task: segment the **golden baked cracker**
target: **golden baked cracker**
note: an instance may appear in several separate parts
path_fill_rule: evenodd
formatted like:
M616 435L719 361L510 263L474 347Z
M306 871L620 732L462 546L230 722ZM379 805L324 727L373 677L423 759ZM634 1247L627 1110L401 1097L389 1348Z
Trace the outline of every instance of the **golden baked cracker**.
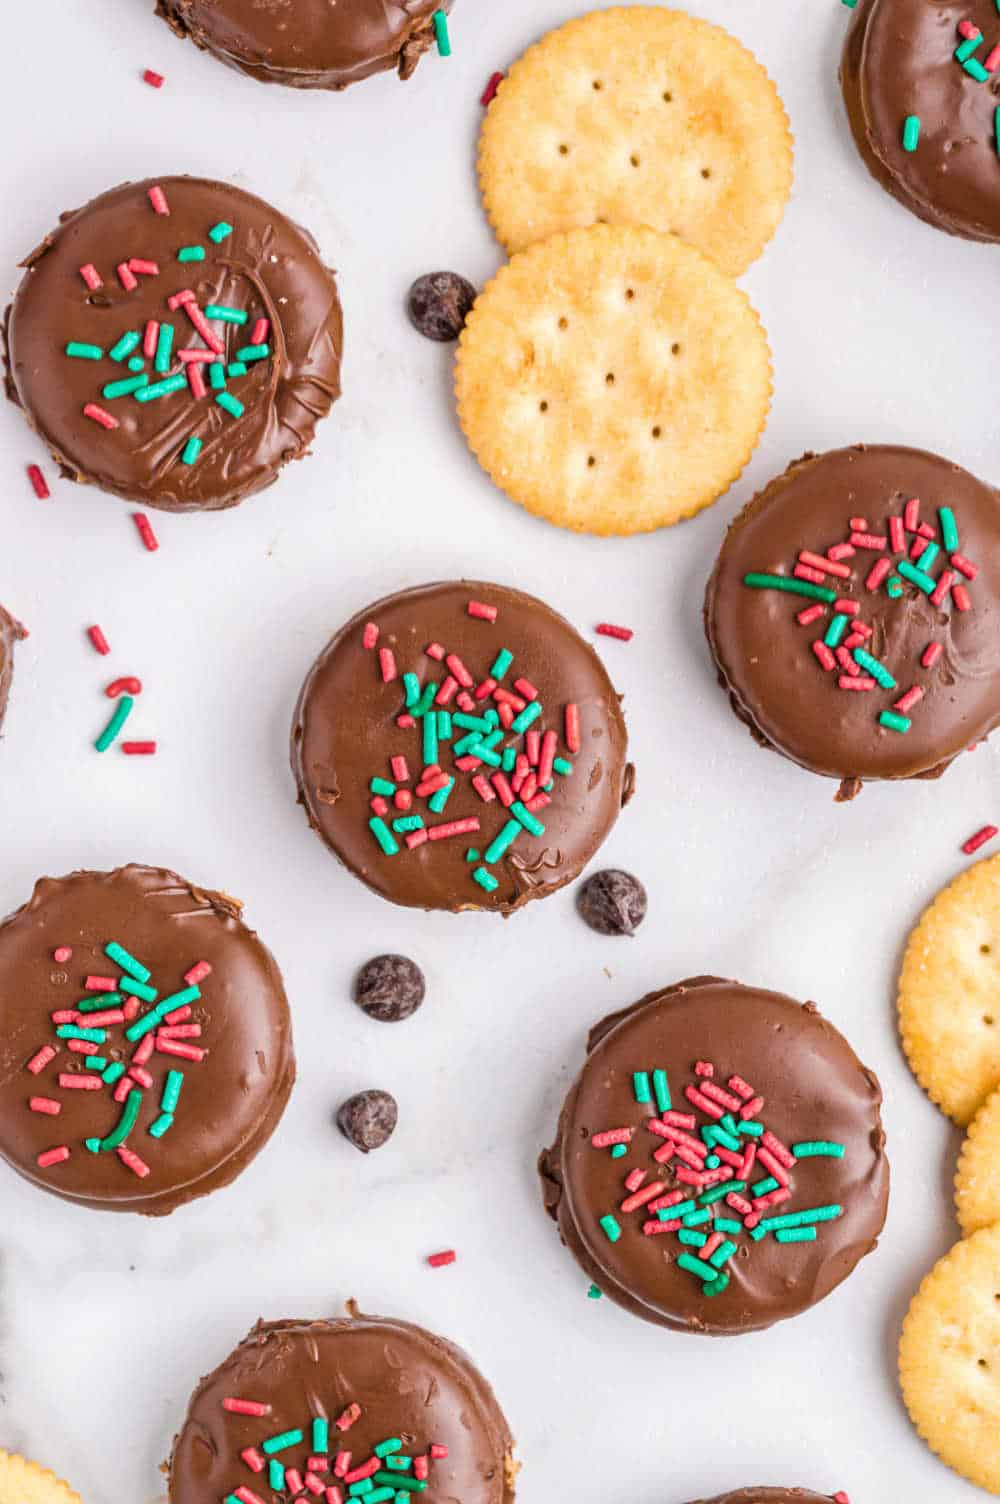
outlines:
M966 1236L980 1229L1000 1222L1000 1090L996 1090L987 1100L973 1119L960 1155L955 1181L956 1212L963 1232Z
M19 1456L0 1450L0 1504L82 1504L80 1496L50 1471Z
M711 503L737 478L750 457L767 417L771 393L771 364L766 335L745 294L701 254L671 236L646 228L597 226L556 236L514 257L483 290L462 331L456 365L457 412L471 449L498 486L527 509L565 528L601 534L629 534L669 525Z
M915 1296L903 1325L899 1349L899 1371L904 1402L918 1433L943 1462L972 1482L993 1493L1000 1493L1000 1227L991 1227L957 1244L929 1273Z
M898 1013L904 1051L919 1082L942 1110L965 1127L1000 1081L1000 856L969 867L935 898L911 934L904 957L898 991Z
M543 38L515 63L491 103L482 128L478 168L484 208L500 240L511 253L558 232L598 223L645 225L676 234L710 256L724 271L737 276L760 255L779 223L792 186L792 138L783 104L767 72L744 46L720 27L664 7L633 6L597 11L574 20Z

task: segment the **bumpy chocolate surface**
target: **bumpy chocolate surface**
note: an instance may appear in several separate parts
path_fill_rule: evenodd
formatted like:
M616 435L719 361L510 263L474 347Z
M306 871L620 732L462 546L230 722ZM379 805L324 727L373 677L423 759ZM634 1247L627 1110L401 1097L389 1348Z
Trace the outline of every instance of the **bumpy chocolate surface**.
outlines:
M605 1019L590 1032L587 1062L565 1101L554 1146L540 1157L544 1202L577 1262L602 1292L637 1316L672 1329L712 1335L734 1335L760 1329L800 1313L828 1295L875 1246L887 1212L888 1180L878 1082L814 1005L714 978L695 978L649 995L632 1007ZM813 1242L781 1242L769 1219L833 1208L816 1226ZM691 1237L722 1235L716 1289L709 1295L707 1274L678 1263L680 1257L705 1261ZM675 1157L673 1143L649 1123L671 1123L658 1100L653 1070L665 1071L673 1111L689 1121L673 1129L686 1160ZM705 1085L729 1097L732 1121L764 1124L764 1133L731 1135ZM617 1159L607 1145L594 1146L594 1135L627 1129L628 1153ZM796 1156L797 1145L840 1145L844 1155ZM701 1130L715 1127L738 1139L738 1153L719 1138L712 1149ZM676 1205L697 1204L682 1229L659 1198ZM640 1103L635 1072L651 1077L651 1100ZM634 1193L624 1180L635 1171L646 1172ZM624 1208L631 1195L648 1196L657 1187L653 1199ZM711 1079L696 1074L698 1062L714 1067ZM781 1152L793 1165L775 1170L772 1162ZM692 1090L714 1110L710 1112L690 1097ZM720 1164L706 1168L706 1149ZM792 1194L780 1196L782 1175Z
M969 745L987 737L1000 720L1000 494L948 460L912 448L857 446L799 459L755 497L731 525L708 586L705 610L706 631L720 674L735 710L758 739L814 772L842 780L848 797L866 780L934 775ZM744 584L748 572L792 577L802 549L821 556L851 536L850 518L867 521L871 537L885 539L882 552L861 544L837 564L850 576L824 575L822 586L859 607L856 620L872 631L860 648L884 665L896 687L881 687L847 649L865 691L843 689L841 680L850 677L839 658L832 669L822 667L811 644L824 639L839 611L827 601L820 617L802 626L796 614L818 603L811 598ZM904 529L905 553L892 549L890 519L903 517L911 499L919 498L919 522L935 533L932 541ZM953 584L938 599L898 572L901 564L939 583L947 571ZM880 720L914 687L922 693L903 714L910 724L905 732ZM958 550L945 547L940 509L951 508L958 534ZM933 541L937 551L924 572L913 550ZM971 561L977 572L970 580L950 562L956 557ZM939 644L940 656L927 668L921 660L930 643ZM869 587L872 568L886 569L893 564L880 585ZM853 617L847 621L840 647L851 641Z
M822 1496L807 1490L765 1487L741 1490L708 1500L694 1501L694 1504L847 1504L846 1496L841 1495L839 1501L836 1496Z
M177 511L229 508L274 481L283 464L306 453L317 426L339 394L342 321L334 274L323 265L313 239L261 200L230 185L186 176L119 185L72 214L31 254L10 312L7 331L8 389L70 477L153 507ZM212 386L210 364L199 365L206 391L200 396L189 384L147 402L134 393L106 396L105 387L144 376L149 387L187 372L181 349L222 355L226 392ZM150 323L174 328L169 357L145 357L143 343L123 354L120 341L131 333L144 337ZM197 309L234 309L230 317L210 317L207 326L217 348L210 350L186 304L169 307L178 294L194 292ZM70 341L102 352L100 359L72 358L65 353ZM110 431L83 412L94 403L118 424ZM157 268L126 275L127 289L117 268L134 259ZM170 213L156 213L149 194L160 187ZM192 436L203 446L192 464L182 458ZM180 262L177 253L192 247L204 253L203 259ZM92 289L80 273L92 266L103 285ZM260 319L268 322L263 348L252 341ZM241 410L228 411L218 397L234 399ZM241 352L253 349L250 360L237 361ZM144 362L134 373L128 360Z
M238 900L198 888L170 871L139 865L104 873L83 871L37 883L30 901L0 925L0 990L5 998L0 1044L0 1153L14 1169L43 1189L91 1208L161 1215L233 1181L263 1147L282 1116L295 1076L289 1013L280 973L272 956L241 920ZM158 991L152 1002L123 989L109 995L86 988L86 977L134 980L104 949L115 942L152 974L146 984ZM123 1145L149 1173L127 1164L115 1147L99 1147L138 1105L138 1116ZM151 1131L162 1117L169 1071L184 1075L170 1125ZM162 1002L181 993L176 1006L189 1011L144 1028L142 1023ZM192 998L184 975L201 960L211 967ZM61 1147L70 1154L46 1168L38 1157ZM109 1079L86 1064L90 1059L106 1061ZM32 1110L32 1100L50 1103L50 1111ZM140 1092L139 1104L124 1097L125 1090Z
M251 1448L304 1479L312 1456L330 1463L312 1478L339 1488L346 1499L354 1469L370 1468L376 1490L385 1486L384 1474L427 1482L412 1494L433 1504L508 1504L514 1497L513 1441L492 1389L463 1352L445 1340L406 1322L356 1315L344 1320L260 1322L217 1370L202 1381L192 1399L170 1463L170 1504L217 1504L243 1485L268 1504L277 1504L302 1490L272 1486L270 1466L256 1472L240 1455ZM388 1455L413 1458L408 1471L369 1467L374 1450L389 1438L402 1444ZM245 1416L225 1408L226 1400L248 1401L268 1408L265 1416ZM291 1433L293 1440L276 1452L268 1452L268 1440ZM346 1479L335 1471L338 1453L351 1453ZM447 1448L447 1456L429 1456L431 1448Z
M300 797L312 825L345 865L380 895L402 905L456 911L472 907L509 912L570 882L597 851L631 792L631 768L626 763L627 734L620 704L601 661L567 621L540 601L518 591L479 582L451 582L418 587L377 602L351 620L322 653L305 682L293 721L292 762ZM518 799L518 769L503 771L503 753L508 747L528 758L534 745L533 733L556 753L554 772L533 782L552 783L549 795L524 784L527 806ZM423 716L401 727L397 719L408 715L407 696L434 696L435 708L453 716L450 739L444 729L426 757ZM468 720L509 712L494 693L512 695L510 730L485 728L479 739L493 742L483 758L470 757ZM434 764L455 783L443 804L432 805L424 768ZM566 706L579 709L579 751L567 745ZM371 827L373 798L385 797L381 834L391 853L384 851ZM504 831L513 836L517 813L526 825L503 851L493 854L492 844ZM492 691L486 684L503 649L513 657ZM470 599L497 611L495 623L468 615ZM478 829L438 837L434 828L478 820ZM407 778L396 781L391 759L405 757ZM396 824L416 816L427 836ZM377 644L364 647L367 625L378 628ZM523 680L538 694L533 702L518 691ZM391 654L391 680L383 681L385 652ZM444 648L444 660L426 654L427 647Z
M156 12L180 35L187 37L225 63L261 81L307 88L339 90L381 71L395 69L403 80L410 77L421 57L435 42L432 14L439 9L450 11L452 0L334 0L296 0L292 7L284 0L172 0L157 0Z
M25 634L19 622L0 605L0 725L2 725L10 693L13 676L15 645Z
M968 61L981 66L1000 39L1000 18L993 0L861 0L854 14L842 57L841 82L853 135L865 164L883 187L923 220L948 232L981 241L1000 240L1000 162L995 145L996 75L975 78L954 55L966 39L958 30L959 22L971 21L982 37ZM921 122L916 150L908 151L903 146L904 122L913 115Z

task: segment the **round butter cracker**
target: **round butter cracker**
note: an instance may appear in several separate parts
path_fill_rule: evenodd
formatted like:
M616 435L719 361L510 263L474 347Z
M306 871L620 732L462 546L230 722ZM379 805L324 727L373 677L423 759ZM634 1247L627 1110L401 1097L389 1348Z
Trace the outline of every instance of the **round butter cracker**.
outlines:
M80 1496L50 1471L17 1455L0 1450L0 1504L83 1504Z
M727 273L738 276L759 256L780 222L792 186L793 150L787 115L772 80L750 51L722 28L675 10L647 5L597 11L577 18L545 37L514 64L490 105L482 129L478 168L485 211L509 254L556 233L598 223L647 225L678 236L710 256Z
M460 422L473 453L498 486L526 509L564 528L603 535L631 534L670 525L712 503L736 480L749 459L766 421L773 385L767 336L745 294L708 259L673 236L647 228L596 226L556 236L512 258L479 296L462 332L456 364L456 395Z
M962 1231L966 1235L1000 1222L1000 1089L989 1097L973 1119L960 1155L955 1182L956 1211Z

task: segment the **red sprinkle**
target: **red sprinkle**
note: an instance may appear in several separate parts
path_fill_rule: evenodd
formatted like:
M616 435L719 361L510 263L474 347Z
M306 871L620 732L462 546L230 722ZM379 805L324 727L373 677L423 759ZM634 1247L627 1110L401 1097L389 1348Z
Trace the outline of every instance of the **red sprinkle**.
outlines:
M257 1417L264 1417L272 1414L272 1406L266 1403L234 1398L224 1398L222 1402L223 1409L232 1413Z
M206 961L202 960L196 963L184 975L184 981L189 986L197 985L212 973L212 965ZM167 1017L172 1018L172 1014Z
M494 790L486 778L483 774L476 774L471 781L473 787L481 799L487 803L494 801L497 796Z
M971 40L973 39L978 40L981 34L979 30L971 20L967 19L963 19L958 24L958 32L963 38Z
M103 1084L99 1076L64 1072L58 1076L58 1084L60 1089L92 1091L101 1089Z
M370 1477L374 1472L379 1470L382 1464L378 1457L373 1456L367 1462L344 1475L344 1481L349 1484L361 1481L365 1478Z
M457 1258L457 1253L453 1250L446 1250L429 1256L427 1260L428 1265L434 1268L442 1267L455 1263Z
M364 628L362 642L363 647L367 650L373 650L378 642L379 634L379 627L374 623L368 622Z
M49 1098L32 1096L29 1100L29 1109L34 1112L54 1116L61 1112L61 1103Z
M440 643L432 642L425 649L425 654L437 661L443 661L445 656L445 649Z
M919 686L911 686L894 704L894 709L904 715L908 713L924 696L924 690Z
M449 838L453 836L474 833L480 831L480 823L478 817L470 817L462 819L435 825L427 829L428 838L432 841Z
M105 693L110 698L115 698L124 693L137 696L142 690L142 684L138 678L129 676L116 679L107 686Z
M158 89L162 87L165 81L164 76L148 68L144 70L142 77L145 83L153 88Z
M860 611L860 603L851 599L843 598L838 598L834 604L834 611L849 616L856 616Z
M984 826L968 839L962 846L962 851L966 854L972 855L999 833L996 825L989 824Z
M824 615L825 608L820 602L799 611L796 615L797 622L801 625L808 625Z
M931 603L936 606L942 606L956 577L954 571L945 569L939 578L936 587L930 597Z
M853 677L861 677L861 669L854 659L850 648L846 644L841 644L834 650L836 659L846 675Z
M356 1403L351 1403L336 1420L335 1424L338 1430L345 1432L353 1426L362 1414L361 1407ZM339 1466L341 1458L346 1456L349 1466L350 1454L341 1453L338 1457L338 1466L334 1469L339 1473Z
M505 76L503 72L495 72L491 76L485 88L480 100L481 104L484 108L490 104L495 96L499 87Z
M833 546L827 550L827 558L836 561L855 556L856 551L851 544L842 542Z
M565 706L565 719L564 736L567 748L572 753L579 752L581 743L580 738L580 723L579 708L577 704L571 702Z
M119 421L105 410L95 403L87 403L83 409L83 414L101 426L106 430L110 431L119 428Z
M397 676L397 671L395 657L391 649L384 648L379 650L379 660L383 683L393 682Z
M917 531L920 536L928 540L934 540L937 536L936 529L927 522L923 522L918 525Z
M890 545L894 553L903 553L906 547L905 534L903 519L898 516L892 516L889 520L889 531Z
M108 642L101 628L97 625L93 625L87 629L87 634L90 640L97 652L103 655L109 654L111 650Z
M822 584L824 580L824 576L823 572L804 564L797 564L793 570L793 576L798 579L804 580L816 584Z
M60 946L54 950L54 959L57 963L64 964L72 959L73 951L71 947L67 946Z
M131 268L127 262L122 262L116 268L116 272L123 289L129 292L135 290L138 286L138 282Z
M152 552L159 548L159 544L152 526L147 517L144 513L139 512L132 515L137 529L146 550Z
M155 212L159 215L170 215L170 210L163 189L158 185L148 189L148 196L151 204Z
M268 337L270 326L270 320L264 317L260 317L255 324L251 336L250 343L255 345L265 343Z
M48 499L51 494L43 473L37 464L32 464L27 467L27 473L37 499Z
M80 274L86 285L91 290L97 290L104 286L103 281L96 269L92 264L86 264L79 269Z
M449 1455L448 1445L435 1443L430 1446L429 1451L431 1457L436 1460L446 1459Z
M262 1472L266 1465L266 1460L262 1454L254 1447L248 1447L240 1453L242 1459L250 1469L256 1473Z
M823 574L849 579L852 571L845 565L814 553L808 550L804 550L799 553L799 562L806 566L810 566Z
M880 559L872 568L866 578L866 588L870 591L876 591L892 570L892 562L888 559Z
M159 267L157 263L149 260L134 257L130 259L128 264L130 271L138 275L156 276L159 275Z
M943 645L939 642L931 642L925 649L921 659L921 663L924 668L930 668L934 666L941 656L943 652Z
M202 371L202 363L188 363L186 370L188 384L193 398L198 401L207 395L207 390Z
M836 660L832 651L822 640L816 639L811 645L814 654L825 671L832 671L836 666Z
M118 1156L122 1163L134 1173L140 1179L146 1178L150 1172L149 1166L133 1151L122 1144L117 1149Z
M915 532L919 524L920 499L916 497L908 499L904 507L904 526L908 531Z
M51 1166L68 1160L70 1156L70 1149L65 1145L46 1151L38 1156L36 1162L40 1168L47 1168Z
M89 1041L75 1038L66 1041L69 1050L75 1053L86 1055L92 1055L98 1053L98 1044Z
M474 680L461 659L455 654L449 654L446 658L446 663L451 672L463 689L468 690L474 687Z
M869 525L867 519L855 516L849 519L849 526L853 531L867 532Z
M599 623L595 629L598 635L611 637L626 642L630 641L634 635L634 630L625 627L608 623Z
M951 592L954 605L960 612L968 612L971 608L971 600L965 585L954 585Z
M974 580L978 573L978 567L963 555L959 553L953 553L950 561L955 568L969 579Z
M488 621L492 623L496 621L498 613L497 608L475 600L469 600L467 607L467 612L470 617Z
M154 740L146 740L142 741L123 741L120 746L124 755L135 756L151 756L156 754L158 743Z
M838 677L838 687L843 690L862 692L874 690L876 686L876 681L868 676L845 674Z
M883 535L873 535L864 531L856 531L851 534L850 543L856 547L872 551L883 552L886 548L888 539Z

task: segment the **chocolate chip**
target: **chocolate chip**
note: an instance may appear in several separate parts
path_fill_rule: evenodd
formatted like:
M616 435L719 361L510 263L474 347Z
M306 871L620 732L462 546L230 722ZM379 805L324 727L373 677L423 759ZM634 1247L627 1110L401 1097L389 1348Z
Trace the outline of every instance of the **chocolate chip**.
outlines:
M398 1118L398 1106L391 1094L381 1090L368 1090L357 1094L344 1102L338 1110L336 1120L341 1131L352 1144L365 1154L382 1146L390 1137L395 1129Z
M415 328L427 338L441 342L449 342L457 339L476 298L476 290L466 279L455 273L444 271L423 275L415 281L409 291L407 302L408 314Z
M577 893L578 912L590 928L603 935L612 936L632 935L646 916L648 902L645 887L637 878L622 870L608 869L596 873L585 881Z
M393 954L385 954L373 958L362 967L354 982L354 1000L370 1018L385 1022L401 1021L411 1016L421 1005L425 996L425 978L420 968L409 957Z

